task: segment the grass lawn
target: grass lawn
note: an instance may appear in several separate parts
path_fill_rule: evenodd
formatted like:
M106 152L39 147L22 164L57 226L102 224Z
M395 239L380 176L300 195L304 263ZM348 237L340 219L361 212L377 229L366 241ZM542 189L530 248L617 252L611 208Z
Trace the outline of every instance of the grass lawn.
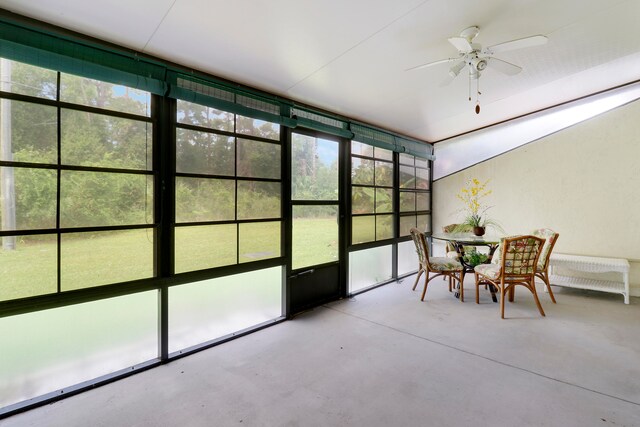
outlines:
M153 233L151 229L63 235L61 250L61 291L72 290L144 278L153 277ZM176 273L277 257L283 253L280 247L281 222L239 224L239 232L235 224L176 228ZM16 250L0 250L0 301L52 293L57 291L56 265L57 261L57 246L55 236L40 236L39 239L18 239ZM302 218L296 220L294 230L295 268L337 260L338 252L338 232L335 218Z

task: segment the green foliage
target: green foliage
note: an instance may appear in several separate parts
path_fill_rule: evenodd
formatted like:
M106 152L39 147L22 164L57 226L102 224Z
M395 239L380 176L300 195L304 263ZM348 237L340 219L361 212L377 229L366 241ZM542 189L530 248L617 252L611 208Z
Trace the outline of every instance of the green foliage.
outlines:
M281 217L281 190L280 183L240 182L236 201L235 176L280 179L281 149L279 142L279 126L180 100L178 104L178 121L208 128L267 138L275 143L238 138L237 146L233 137L178 128L177 171L230 176L230 180L178 179L176 185L176 210L179 221L232 220L236 218ZM148 223L152 221L153 201L153 182L151 177L122 173L105 173L62 171L60 193L60 220L63 227ZM152 156L151 123L63 108L60 115L61 145L60 157L63 165L149 170ZM58 157L57 131L58 119L56 108L31 102L11 101L13 161L56 164ZM15 168L16 221L20 229L55 227L57 186L56 171L30 168ZM149 97L130 89L99 81L62 74L60 90L62 101L146 116L148 112ZM12 80L18 92L42 98L56 99L56 72L14 62ZM315 172L321 186L331 185L332 179L326 168ZM320 191L325 197L327 192L324 187ZM337 174L333 181L337 189Z
M465 254L463 258L465 262L469 265L474 266L479 265L485 263L488 259L488 255L476 251L472 251L470 252Z
M292 199L297 200L338 200L338 174L337 143L330 141L325 141L302 135L294 134L292 145ZM319 206L315 209L304 210L303 215L311 215L308 217L317 217L332 214L334 207L330 206L326 207Z
M56 209L56 171L25 168L14 168L14 177L16 189L16 223L18 228L25 229L51 228L55 227Z
M61 223L62 227L108 225L150 222L153 203L152 179L141 175L63 171L61 177ZM65 109L61 109L61 158L63 164L147 170L151 159L151 123ZM57 113L55 107L26 102L11 101L11 140L13 159L17 161L56 164L58 156L57 145ZM19 229L55 227L57 183L55 170L28 168L14 168L15 179L16 221ZM148 106L143 99L127 96L121 86L122 94L115 93L115 85L88 79L63 75L61 90L62 99L69 102L145 115ZM29 95L46 98L55 98L55 72L14 62L12 80L16 88Z

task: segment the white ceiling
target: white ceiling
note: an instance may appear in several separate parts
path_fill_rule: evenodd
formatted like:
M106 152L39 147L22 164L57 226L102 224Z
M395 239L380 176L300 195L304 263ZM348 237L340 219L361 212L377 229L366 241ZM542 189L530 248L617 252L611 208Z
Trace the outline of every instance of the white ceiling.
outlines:
M224 0L28 0L0 0L1 8L92 36L212 74L428 141L436 141L612 87L640 79L640 0ZM524 68L517 76L507 76L490 69L484 71L480 80L480 115L474 114L475 100L468 102L469 83L463 71L451 85L440 87L448 72L447 63L409 72L403 70L423 63L456 56L456 50L446 40L470 25L480 26L480 33L474 41L485 47L505 41L538 34L546 35L550 40L546 45L502 53L498 57Z

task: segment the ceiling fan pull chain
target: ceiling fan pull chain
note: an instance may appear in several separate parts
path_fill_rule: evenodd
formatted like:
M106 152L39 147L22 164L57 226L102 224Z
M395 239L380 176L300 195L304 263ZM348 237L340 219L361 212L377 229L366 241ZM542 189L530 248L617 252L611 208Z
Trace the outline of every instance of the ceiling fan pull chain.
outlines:
M478 75L477 84L477 88L476 101L476 105L475 110L476 114L479 114L480 112L479 97L481 94L479 86L479 77Z

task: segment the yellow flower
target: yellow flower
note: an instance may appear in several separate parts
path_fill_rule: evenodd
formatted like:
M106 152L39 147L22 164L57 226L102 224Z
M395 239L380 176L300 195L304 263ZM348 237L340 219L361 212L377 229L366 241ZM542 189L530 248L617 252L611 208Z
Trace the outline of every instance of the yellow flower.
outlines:
M473 178L466 182L465 186L460 191L457 195L457 198L461 200L465 206L465 208L468 212L468 217L475 217L476 221L482 220L482 214L489 208L483 206L481 202L482 198L491 194L491 190L486 190L488 180L483 183L476 178Z

